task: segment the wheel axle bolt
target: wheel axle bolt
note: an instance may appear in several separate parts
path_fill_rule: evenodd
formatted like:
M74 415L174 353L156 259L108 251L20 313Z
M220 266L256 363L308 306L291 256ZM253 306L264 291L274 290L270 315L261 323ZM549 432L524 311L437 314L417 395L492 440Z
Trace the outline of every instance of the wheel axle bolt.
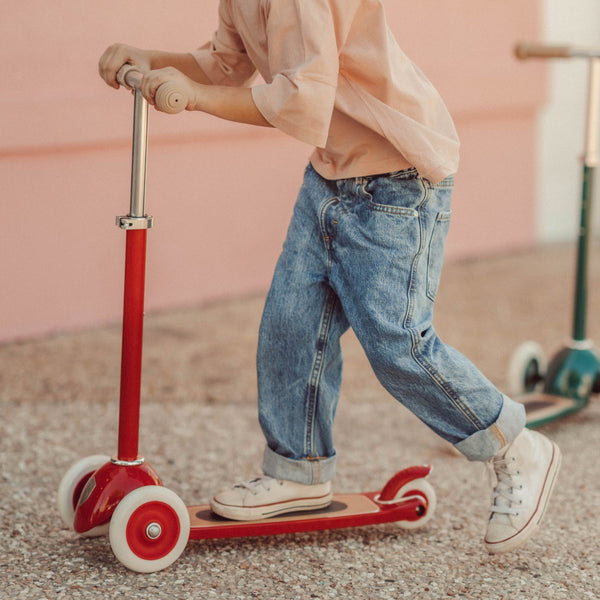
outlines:
M152 522L154 523L149 524L146 529L146 535L149 539L154 540L158 538L159 538L162 533L162 529L158 523Z

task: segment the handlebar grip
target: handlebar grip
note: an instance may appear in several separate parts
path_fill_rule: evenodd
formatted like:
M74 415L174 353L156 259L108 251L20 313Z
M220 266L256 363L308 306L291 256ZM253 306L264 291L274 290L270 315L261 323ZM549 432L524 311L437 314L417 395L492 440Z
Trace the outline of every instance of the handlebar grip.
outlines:
M157 89L155 96L155 102L158 109L163 112L170 114L174 114L184 111L187 105L188 100L184 93L178 89L176 83L166 82ZM129 89L134 89L138 87L141 82L143 75L135 65L125 64L119 70L116 76L118 83Z
M566 45L554 45L538 44L520 43L515 48L515 54L519 59L538 58L569 58L572 56L571 47Z
M171 114L175 114L184 111L187 105L188 100L184 93L179 89L175 83L167 82L159 87L155 95L155 102L158 109L163 112Z

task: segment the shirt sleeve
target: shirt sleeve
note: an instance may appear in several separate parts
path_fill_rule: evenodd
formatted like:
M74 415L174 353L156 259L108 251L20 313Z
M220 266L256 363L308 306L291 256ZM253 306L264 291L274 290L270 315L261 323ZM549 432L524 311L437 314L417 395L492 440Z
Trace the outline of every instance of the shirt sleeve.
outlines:
M326 145L335 100L339 66L338 52L334 22L330 0L271 0L267 5L266 25L270 79L265 78L266 83L252 88L253 99L258 109L270 124L288 134L313 146L322 147Z
M215 85L239 86L246 86L250 84L256 75L256 68L249 57L242 41L232 22L226 2L221 0L219 7L219 21L218 28L211 41L191 53L202 70Z

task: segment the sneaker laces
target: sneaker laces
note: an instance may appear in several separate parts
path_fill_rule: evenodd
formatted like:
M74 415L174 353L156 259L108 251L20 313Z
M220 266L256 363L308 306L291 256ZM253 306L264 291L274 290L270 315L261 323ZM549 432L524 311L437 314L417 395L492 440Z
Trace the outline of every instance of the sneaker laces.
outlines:
M521 490L523 486L517 482L517 477L520 476L520 471L516 467L514 457L505 457L496 457L488 461L488 466L490 475L495 476L496 482L493 493L493 504L490 509L493 517L495 513L506 515L519 515L522 506L522 500L514 494L514 490ZM513 505L519 505L518 508Z
M246 492L255 495L260 491L261 487L262 488L269 491L271 484L275 479L267 475L263 475L252 479L246 482L239 482L234 485L234 489L246 490Z

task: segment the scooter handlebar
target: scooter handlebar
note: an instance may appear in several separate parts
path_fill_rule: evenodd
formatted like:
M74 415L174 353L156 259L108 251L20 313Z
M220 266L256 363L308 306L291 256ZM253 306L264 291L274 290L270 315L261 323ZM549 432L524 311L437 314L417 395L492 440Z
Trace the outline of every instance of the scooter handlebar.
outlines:
M515 46L515 54L519 59L538 58L570 58L574 57L595 58L600 57L600 47L577 46L569 45L520 43Z
M168 82L161 85L156 92L155 97L155 102L158 109L163 112L171 114L175 114L181 112L186 108L188 101L184 93L179 89L175 83ZM129 89L139 88L143 75L134 65L126 64L121 67L117 74L117 80L120 84Z
M124 64L117 73L116 78L118 83L128 89L133 89L139 86L143 77L141 72L133 65L128 64Z
M519 43L515 48L515 53L518 59L539 58L568 58L571 56L569 46L561 45L533 44L525 43Z

